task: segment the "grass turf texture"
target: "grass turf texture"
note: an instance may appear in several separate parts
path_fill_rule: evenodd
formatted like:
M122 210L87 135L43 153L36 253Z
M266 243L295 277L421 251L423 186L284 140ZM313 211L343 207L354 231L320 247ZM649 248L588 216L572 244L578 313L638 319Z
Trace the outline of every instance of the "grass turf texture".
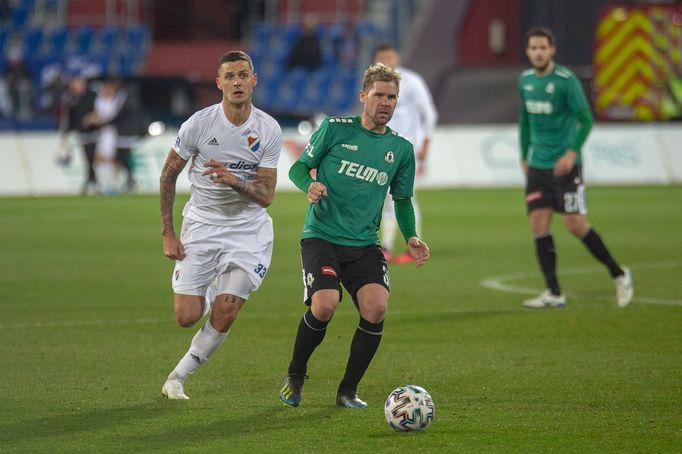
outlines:
M560 278L569 299L566 309L535 311L520 307L526 295L484 288L480 281L495 276L526 273L507 284L542 289L520 189L421 191L419 197L433 259L425 266L391 265L392 292L382 345L362 384L358 394L371 405L367 410L342 410L333 403L358 317L347 294L311 364L300 408L287 408L276 397L287 366L297 325L302 313L298 236L305 208L304 194L279 193L270 211L276 228L275 255L263 287L248 301L224 346L185 384L190 402L165 401L159 394L165 377L186 350L196 328L184 330L174 324L170 283L172 263L162 256L157 197L0 199L0 346L0 451L5 452L290 452L439 452L678 452L682 443L680 412L682 405L682 288L679 277L682 266L682 192L679 187L640 187L632 188L590 188L590 220L619 260L633 267L637 300L624 310L616 308L610 277L555 219ZM404 383L425 386L436 402L436 420L425 433L395 434L384 421L383 401L391 390Z

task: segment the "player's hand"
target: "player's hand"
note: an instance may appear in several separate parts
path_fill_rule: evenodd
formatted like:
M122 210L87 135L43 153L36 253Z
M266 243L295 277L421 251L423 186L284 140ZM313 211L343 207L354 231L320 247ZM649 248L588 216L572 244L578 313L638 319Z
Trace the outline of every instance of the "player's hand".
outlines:
M410 237L407 243L408 251L415 260L416 266L419 267L421 266L429 260L430 256L429 248L427 244L421 240L415 237Z
M202 173L203 176L209 175L211 181L215 184L222 184L230 186L234 186L238 182L238 178L231 172L227 170L224 164L217 161L211 159L204 164L205 169Z
M316 203L322 198L328 195L326 186L319 182L314 182L309 185L307 193L307 198L310 203Z
M562 176L568 174L572 169L574 165L577 158L577 154L574 150L570 149L560 158L555 164L553 172L554 176Z
M167 235L163 235L163 251L165 256L170 259L175 260L183 260L185 257L185 252L183 244L179 240L174 234L169 234Z
M521 161L521 165L524 176L527 177L528 175L528 162L524 160L525 161Z

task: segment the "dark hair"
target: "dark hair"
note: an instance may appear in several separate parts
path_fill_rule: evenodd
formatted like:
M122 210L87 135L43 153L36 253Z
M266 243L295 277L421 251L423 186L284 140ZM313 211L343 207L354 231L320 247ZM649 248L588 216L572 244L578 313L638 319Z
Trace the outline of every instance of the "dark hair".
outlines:
M555 37L552 31L545 27L532 27L526 34L526 43L527 45L531 37L544 37L548 39L550 46L554 46L555 42Z
M231 51L222 55L219 60L218 71L223 63L229 62L244 61L248 62L252 71L254 71L254 66L251 57L246 53L242 51Z
M375 57L379 52L381 52L389 50L395 50L397 49L393 46L387 43L382 43L375 48L374 53Z

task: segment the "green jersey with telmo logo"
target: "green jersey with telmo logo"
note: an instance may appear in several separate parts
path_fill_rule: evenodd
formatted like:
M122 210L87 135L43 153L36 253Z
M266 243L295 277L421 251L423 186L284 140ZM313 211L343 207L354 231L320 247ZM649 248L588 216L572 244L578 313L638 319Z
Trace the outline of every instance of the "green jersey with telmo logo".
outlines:
M529 119L530 141L530 147L527 159L529 166L543 169L552 168L554 164L569 148L573 148L576 140L576 114L588 110L589 106L580 82L574 73L565 67L556 63L551 73L542 77L538 77L533 69L526 70L521 75L518 82L518 89L520 94L522 114L527 113ZM575 164L581 164L581 158L579 153Z
M415 173L415 160L412 144L387 126L384 134L374 133L362 127L360 117L326 118L311 138L298 160L317 170L316 179L327 187L328 196L321 199L318 203L309 205L301 238L320 238L335 244L347 246L365 246L378 243L378 233L382 210L387 191L397 198L412 198Z

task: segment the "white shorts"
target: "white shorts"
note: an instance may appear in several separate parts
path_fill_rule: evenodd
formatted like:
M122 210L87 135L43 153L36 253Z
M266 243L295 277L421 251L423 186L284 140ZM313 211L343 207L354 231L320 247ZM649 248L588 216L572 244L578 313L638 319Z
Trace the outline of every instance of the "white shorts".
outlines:
M176 261L172 279L172 286L175 293L189 295L205 296L207 288L216 278L237 268L244 271L249 280L222 278L217 282L219 295L228 292L247 300L249 293L258 289L261 284L270 265L273 245L273 227L271 218L267 215L236 225L219 226L212 225L184 218L180 240L183 244L186 256L182 261ZM242 293L238 294L230 291Z

